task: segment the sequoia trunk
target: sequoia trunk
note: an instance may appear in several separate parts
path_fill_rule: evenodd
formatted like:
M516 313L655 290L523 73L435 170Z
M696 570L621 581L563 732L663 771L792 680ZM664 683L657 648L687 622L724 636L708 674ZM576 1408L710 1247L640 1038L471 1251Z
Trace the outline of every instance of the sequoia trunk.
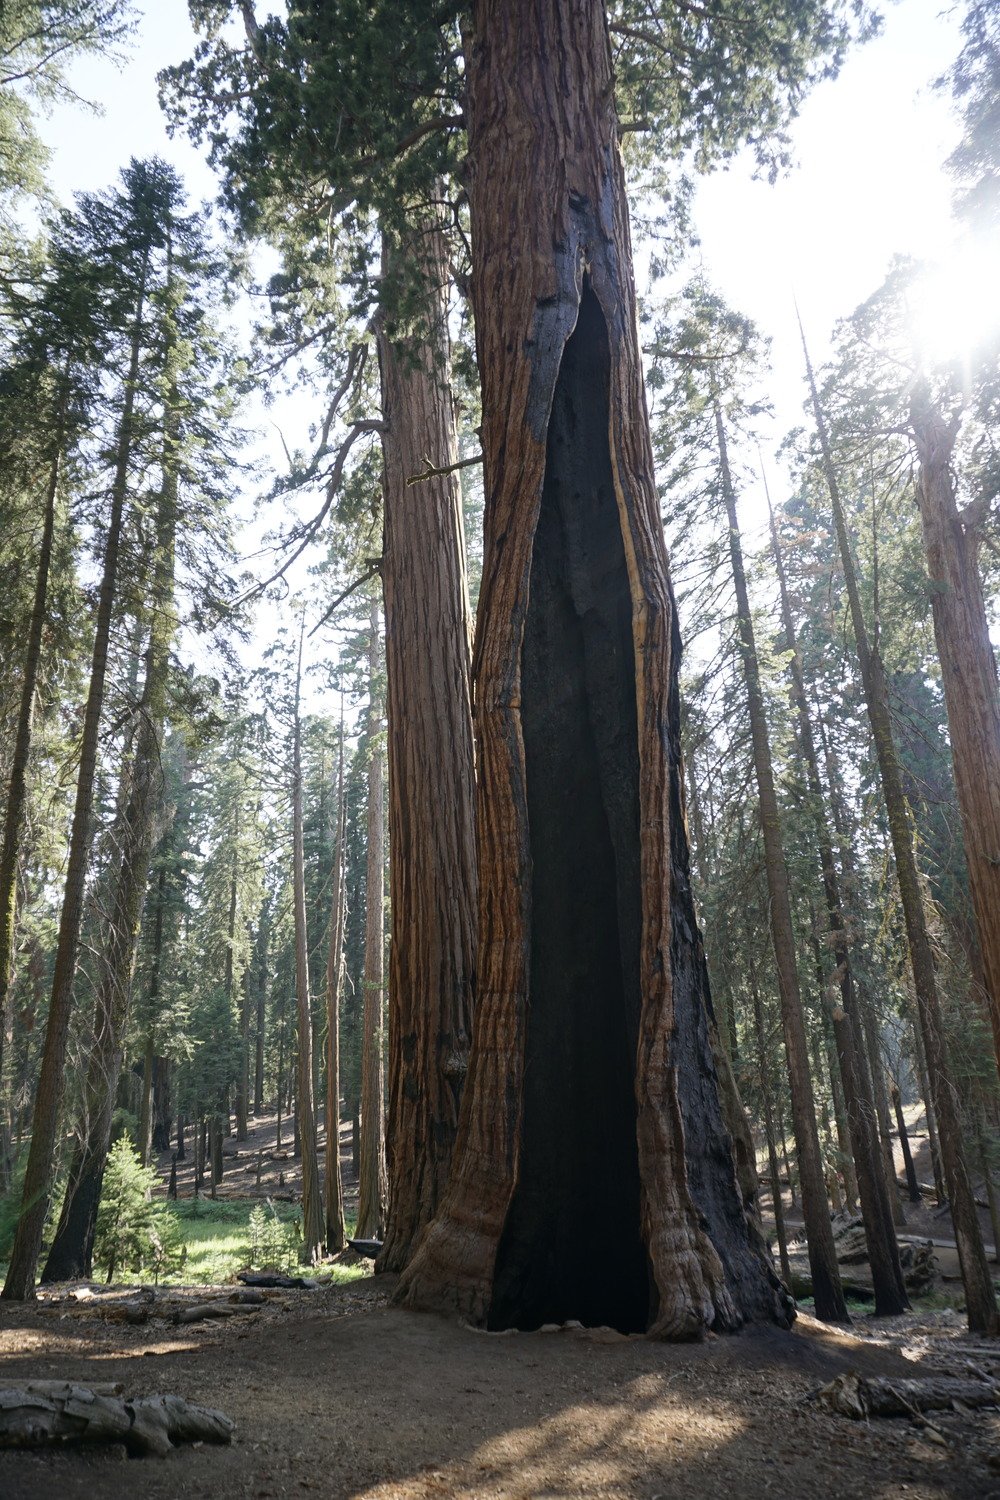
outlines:
M450 376L447 246L437 219L428 217L413 227L404 249L411 279L419 283L419 336L397 342L383 324L379 335L384 457L384 583L388 750L390 911L388 1105L389 1190L386 1238L378 1269L398 1272L407 1263L418 1235L437 1210L450 1167L469 1046L475 952L476 888L469 620L461 489L456 471L409 483L427 462L444 469L458 459Z
M955 781L971 893L996 1054L1000 1062L1000 690L978 563L979 530L959 512L950 463L956 431L932 402L927 387L919 383L910 400L910 420L919 458L917 490L931 594L936 647L941 668Z
M366 901L366 927L363 1010L361 1120L357 1238L378 1239L384 1233L386 1198L386 1165L384 1123L383 1008L384 967L384 888L383 795L380 689L379 612L374 598L371 607L369 663L370 691Z
M656 496L639 354L627 215L604 6L596 0L565 5L556 0L477 1L467 55L470 199L474 248L472 287L482 391L486 503L484 565L475 655L479 909L476 1018L453 1166L444 1202L401 1279L398 1295L410 1305L451 1309L482 1325L527 1327L573 1318L681 1338L759 1318L787 1322L790 1309L741 1203L710 1044L707 983L690 894L679 746L678 633Z

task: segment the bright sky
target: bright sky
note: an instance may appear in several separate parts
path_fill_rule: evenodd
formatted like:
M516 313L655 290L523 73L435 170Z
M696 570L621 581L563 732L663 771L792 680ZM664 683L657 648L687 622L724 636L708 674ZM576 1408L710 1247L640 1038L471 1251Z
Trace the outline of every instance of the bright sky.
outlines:
M776 408L775 442L801 418L803 393L801 356L792 298L798 298L816 364L823 360L832 326L878 287L894 252L936 257L946 251L954 233L949 218L950 185L942 165L959 132L946 97L929 86L959 50L956 17L941 14L939 0L901 0L887 7L883 36L850 57L839 78L814 90L792 130L796 169L774 187L753 178L751 165L741 160L699 185L695 215L706 270L732 306L750 315L773 340L773 379L770 394ZM42 128L54 152L51 176L57 193L68 200L75 190L104 188L132 155L160 154L178 167L194 200L212 197L214 180L199 155L184 139L168 139L156 97L157 69L190 55L194 41L184 0L151 0L146 5L133 52L121 71L102 61L80 65L71 78L79 93L103 104L103 117L86 116L78 109L60 108ZM749 541L762 522L758 497L746 496ZM317 413L300 406L287 420L302 420L295 437ZM280 447L275 433L269 442L280 465Z

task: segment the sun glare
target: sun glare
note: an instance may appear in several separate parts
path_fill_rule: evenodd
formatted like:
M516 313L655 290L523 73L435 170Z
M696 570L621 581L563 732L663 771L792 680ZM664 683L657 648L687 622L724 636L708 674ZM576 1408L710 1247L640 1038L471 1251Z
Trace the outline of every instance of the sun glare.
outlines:
M910 332L922 365L932 366L970 357L1000 335L1000 295L997 284L998 256L995 246L990 253L982 244L969 242L957 248L953 254L926 269L913 287L910 298Z

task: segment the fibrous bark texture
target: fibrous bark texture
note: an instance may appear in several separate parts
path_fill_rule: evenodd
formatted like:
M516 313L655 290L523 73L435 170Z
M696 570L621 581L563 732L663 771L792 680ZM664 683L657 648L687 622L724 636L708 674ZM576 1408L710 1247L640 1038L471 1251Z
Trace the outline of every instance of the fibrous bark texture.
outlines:
M524 1326L572 1316L680 1338L758 1318L788 1321L788 1305L743 1211L711 1053L705 969L694 920L682 808L676 684L679 644L655 489L638 347L628 225L603 4L591 0L568 6L552 0L479 1L467 58L474 299L482 390L486 499L484 567L474 664L480 895L476 1019L453 1168L445 1200L402 1278L398 1294L407 1304L456 1311L480 1324Z
M912 394L909 417L919 456L917 491L931 595L936 646L941 667L956 788L971 893L996 1053L1000 1061L1000 690L978 563L979 532L958 510L951 465L957 425L946 420L921 383Z
M458 456L450 378L447 247L438 221L427 217L415 226L405 247L385 248L388 266L405 251L410 281L420 289L416 336L399 341L383 324L379 337L384 457L384 581L388 748L390 912L388 1106L389 1201L386 1238L378 1269L399 1272L409 1259L416 1238L438 1209L450 1166L468 1057L475 957L476 887L469 613L460 483L455 472L408 484L430 457L434 466L447 468Z
M384 901L383 780L382 769L379 616L377 600L371 606L369 661L370 698L366 894L366 928L362 1033L361 1127L359 1161L359 1194L356 1233L358 1238L381 1239L384 1231L387 1189L384 1120L383 1007L384 967Z

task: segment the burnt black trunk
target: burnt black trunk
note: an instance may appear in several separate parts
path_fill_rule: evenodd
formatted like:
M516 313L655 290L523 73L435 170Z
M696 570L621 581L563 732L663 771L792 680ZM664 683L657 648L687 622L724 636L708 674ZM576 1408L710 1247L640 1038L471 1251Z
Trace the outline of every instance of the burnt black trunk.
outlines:
M575 330L564 350L547 436L546 474L534 544L522 662L522 714L532 869L530 978L519 1177L498 1250L490 1325L529 1328L570 1319L642 1331L650 1322L650 1276L642 1237L634 1078L640 1007L639 765L632 604L608 442L609 355L605 323L598 302L587 287Z
M46 1260L40 1280L42 1284L90 1278L93 1270L93 1254L97 1216L107 1155L106 1151L88 1161L74 1160L70 1172L71 1194L60 1216L59 1230Z

